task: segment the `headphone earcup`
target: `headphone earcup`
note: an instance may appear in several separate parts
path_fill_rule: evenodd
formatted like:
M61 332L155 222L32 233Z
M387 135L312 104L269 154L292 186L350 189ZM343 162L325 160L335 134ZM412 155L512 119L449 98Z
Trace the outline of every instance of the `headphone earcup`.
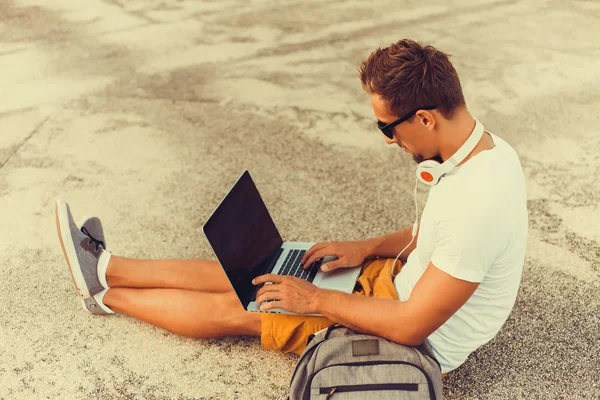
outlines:
M437 184L440 178L440 173L436 170L441 164L433 160L426 160L418 164L416 172L417 179L421 182L427 185L432 186Z

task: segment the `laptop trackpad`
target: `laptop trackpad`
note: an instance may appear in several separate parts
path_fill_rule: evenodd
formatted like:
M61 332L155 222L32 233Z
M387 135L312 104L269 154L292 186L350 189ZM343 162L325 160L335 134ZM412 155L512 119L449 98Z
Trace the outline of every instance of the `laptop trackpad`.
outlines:
M352 293L354 287L362 266L356 266L358 267L346 268L339 268L330 272L324 272L320 271L316 277L313 283L317 286L321 288L341 291L347 293ZM334 258L327 257L323 262L327 262L334 259Z

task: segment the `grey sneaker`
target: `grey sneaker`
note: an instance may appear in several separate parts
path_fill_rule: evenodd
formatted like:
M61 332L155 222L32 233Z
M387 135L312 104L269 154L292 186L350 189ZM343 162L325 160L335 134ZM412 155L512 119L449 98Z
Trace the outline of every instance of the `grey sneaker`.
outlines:
M97 275L97 267L100 256L104 250L104 245L103 241L92 235L87 235L75 225L71 212L67 203L61 200L56 200L56 221L59 240L79 296L86 300L105 289L101 284ZM86 229L89 233L87 226Z
M92 238L101 244L106 251L107 249L103 228L101 220L96 216L89 215L83 218L81 224L79 224L81 232Z
M82 233L89 237L100 245L106 250L107 250L102 224L99 218L95 216L86 216L80 225L80 229ZM82 307L93 314L102 315L108 314L98 305L93 296L87 299L81 299Z

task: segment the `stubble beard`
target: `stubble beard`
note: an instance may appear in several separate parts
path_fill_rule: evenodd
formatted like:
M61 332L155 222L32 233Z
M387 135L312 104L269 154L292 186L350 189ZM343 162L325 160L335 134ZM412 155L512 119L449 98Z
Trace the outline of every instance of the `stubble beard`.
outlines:
M418 164L424 161L424 157L422 155L418 154L413 154L412 157L414 162Z
M413 154L412 157L414 162L418 164L419 164L425 160L425 159L422 155L418 154ZM429 159L435 161L441 164L443 161L440 155L438 155L431 158Z

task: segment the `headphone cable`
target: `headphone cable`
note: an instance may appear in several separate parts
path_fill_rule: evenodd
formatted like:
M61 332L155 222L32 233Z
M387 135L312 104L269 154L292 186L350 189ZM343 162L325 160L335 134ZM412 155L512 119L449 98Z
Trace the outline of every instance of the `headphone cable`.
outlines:
M415 179L414 193L415 213L415 221L413 225L412 234L411 239L407 246L399 252L392 266L391 271L392 282L396 276L394 273L395 265L399 257L413 242L417 232L418 228L418 217L419 213L418 212L417 193L417 189L418 179Z

